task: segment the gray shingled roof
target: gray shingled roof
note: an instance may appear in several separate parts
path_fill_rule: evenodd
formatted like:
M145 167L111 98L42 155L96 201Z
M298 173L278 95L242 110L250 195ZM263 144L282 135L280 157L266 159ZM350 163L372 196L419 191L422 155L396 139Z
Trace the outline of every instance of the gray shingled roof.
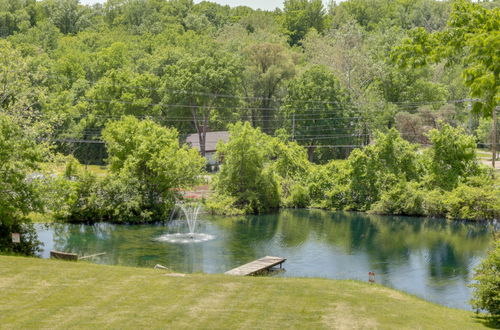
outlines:
M218 131L214 132L206 132L206 139L205 152L215 152L217 143L222 140L223 142L227 142L229 138L229 131ZM188 135L186 139L186 143L192 147L200 151L199 138L198 133Z

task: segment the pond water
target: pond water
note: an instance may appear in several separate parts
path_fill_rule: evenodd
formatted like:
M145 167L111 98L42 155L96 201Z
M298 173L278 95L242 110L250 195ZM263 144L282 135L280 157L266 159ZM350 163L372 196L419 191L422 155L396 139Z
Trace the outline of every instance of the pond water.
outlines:
M42 256L48 258L50 249L87 255L105 252L107 254L88 260L96 263L148 267L160 264L178 272L190 273L195 272L220 273L267 255L283 257L288 259L284 265L285 271L274 275L288 277L320 277L324 278L368 280L368 272L375 272L375 282L419 296L427 300L452 307L470 309L469 302L471 291L467 286L473 274L473 269L485 255L496 224L482 224L419 218L378 216L357 213L331 212L316 210L283 210L277 214L230 218L201 215L196 232L212 235L215 239L194 243L175 243L158 241L157 238L167 233L188 232L187 224L174 221L167 225L116 225L108 224L84 225L56 224L36 226L39 238L45 244Z

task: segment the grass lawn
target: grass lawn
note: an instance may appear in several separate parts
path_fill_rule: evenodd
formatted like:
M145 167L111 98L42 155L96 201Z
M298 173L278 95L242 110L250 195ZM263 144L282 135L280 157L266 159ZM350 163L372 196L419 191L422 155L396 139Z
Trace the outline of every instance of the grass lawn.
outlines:
M0 256L0 329L41 328L131 328L135 329L156 328L210 328L245 329L290 328L313 329L329 328L350 329L354 328L415 329L476 329L484 326L472 313L440 306L407 294L380 286L352 281L259 277L236 277L221 275L187 275L183 277L170 276L165 271L141 268L97 265L85 262L69 262L17 257Z

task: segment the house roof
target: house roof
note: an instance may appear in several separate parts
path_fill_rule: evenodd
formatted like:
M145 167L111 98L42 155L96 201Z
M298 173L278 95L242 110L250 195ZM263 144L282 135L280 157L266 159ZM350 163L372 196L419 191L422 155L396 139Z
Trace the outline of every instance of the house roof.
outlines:
M219 141L227 142L229 139L229 131L217 131L215 132L207 132L206 135L205 152L216 152L216 146ZM188 135L186 139L186 143L192 147L200 151L199 137L197 133Z

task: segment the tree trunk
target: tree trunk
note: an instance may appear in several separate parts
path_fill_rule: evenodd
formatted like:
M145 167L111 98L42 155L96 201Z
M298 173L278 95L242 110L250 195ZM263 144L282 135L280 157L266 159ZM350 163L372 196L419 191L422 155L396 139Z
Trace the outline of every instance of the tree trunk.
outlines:
M193 118L193 123L197 132L199 140L200 155L201 154L204 158L205 154L206 130L207 129L205 124L208 120L207 116L203 116L203 122L202 126L198 121L198 116L195 109L194 108L191 110Z

